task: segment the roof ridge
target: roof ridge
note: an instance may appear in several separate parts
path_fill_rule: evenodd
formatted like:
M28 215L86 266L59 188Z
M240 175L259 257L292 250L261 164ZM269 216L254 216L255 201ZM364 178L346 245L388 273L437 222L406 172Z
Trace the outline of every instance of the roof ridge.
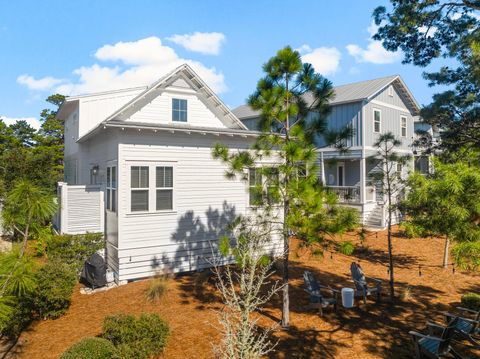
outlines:
M374 81L387 79L390 78L394 79L392 78L400 77L400 75L396 74L397 75L392 75L370 79L353 82L348 83L334 86L334 88L337 88L345 86L349 86L359 84L361 83Z

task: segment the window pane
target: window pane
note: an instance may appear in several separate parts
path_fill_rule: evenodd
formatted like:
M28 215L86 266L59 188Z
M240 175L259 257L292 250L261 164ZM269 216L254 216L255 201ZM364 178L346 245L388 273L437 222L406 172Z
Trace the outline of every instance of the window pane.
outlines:
M140 187L143 188L148 188L149 186L149 167L145 167L140 167Z
M256 187L250 187L249 192L249 204L252 206L256 206L261 205L263 201L262 191L260 188Z
M111 186L112 188L116 188L116 167L112 167L111 170Z
M116 190L112 189L111 200L111 211L116 212Z
M173 167L164 167L165 178L164 182L164 186L167 187L173 187Z
M165 176L165 167L156 167L156 187L165 187L165 180L164 182Z
M170 188L170 190L157 190L156 193L156 210L169 210L173 209L173 192Z
M109 211L110 209L110 199L111 195L110 191L112 190L108 189L106 191L106 207Z
M379 122L380 120L380 111L374 111L375 116L374 114L375 121Z
M110 187L110 181L111 177L110 173L111 169L110 167L107 167L107 178L106 183L107 187Z
M132 166L131 169L131 188L139 188L139 175L140 167L136 166Z
M172 121L185 122L187 122L187 100L181 99L172 99Z
M262 181L262 175L257 169L253 168L251 169L249 169L249 184L250 186L261 185Z
M131 191L131 210L132 212L137 211L148 211L148 190L134 190L136 191Z

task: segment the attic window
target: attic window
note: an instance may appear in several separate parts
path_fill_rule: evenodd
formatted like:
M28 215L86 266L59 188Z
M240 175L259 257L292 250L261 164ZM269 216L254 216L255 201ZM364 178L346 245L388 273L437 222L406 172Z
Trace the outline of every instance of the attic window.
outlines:
M172 101L172 121L177 122L187 122L187 100L183 99L177 99L173 98Z
M388 88L388 95L391 97L393 97L393 87L391 84Z

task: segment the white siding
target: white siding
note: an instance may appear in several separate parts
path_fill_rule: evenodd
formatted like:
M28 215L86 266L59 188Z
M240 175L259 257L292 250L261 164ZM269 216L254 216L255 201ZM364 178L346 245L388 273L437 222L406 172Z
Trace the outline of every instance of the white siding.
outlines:
M141 88L122 91L88 96L80 98L80 106L79 115L80 115L78 136L81 137L87 133L108 117L135 97L145 89L142 88Z
M220 141L228 144L233 149L249 146L244 140L229 139L225 137L174 134L175 136L161 134L154 136L150 134L128 134L124 136L132 143L119 145L119 162L119 276L120 280L137 278L152 275L155 271L165 267L175 271L189 271L209 265L208 260L219 237L224 232L227 225L235 216L246 213L248 206L248 195L246 183L240 180L230 180L225 178L225 166L219 161L211 158L211 146ZM129 208L130 190L129 186L130 166L140 163L174 163L174 210L170 212L141 214L131 213Z
M163 92L132 115L127 121L161 124L172 124L172 99L174 98L187 100L187 122L173 122L181 126L186 125L217 128L226 128L225 124L202 102L194 91L190 89L186 89L170 86Z

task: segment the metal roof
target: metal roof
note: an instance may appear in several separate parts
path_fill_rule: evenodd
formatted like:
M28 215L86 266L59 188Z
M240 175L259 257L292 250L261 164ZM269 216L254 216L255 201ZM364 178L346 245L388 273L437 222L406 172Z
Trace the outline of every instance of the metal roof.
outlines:
M338 105L343 103L356 102L370 99L391 84L396 83L409 104L415 113L419 110L419 106L415 99L399 75L394 75L385 77L369 80L354 83L342 85L334 87L335 97L330 102L331 105ZM232 111L238 118L242 119L255 117L259 116L259 111L251 109L249 105L241 105ZM311 103L312 99L312 94L308 93L304 95L307 103Z

